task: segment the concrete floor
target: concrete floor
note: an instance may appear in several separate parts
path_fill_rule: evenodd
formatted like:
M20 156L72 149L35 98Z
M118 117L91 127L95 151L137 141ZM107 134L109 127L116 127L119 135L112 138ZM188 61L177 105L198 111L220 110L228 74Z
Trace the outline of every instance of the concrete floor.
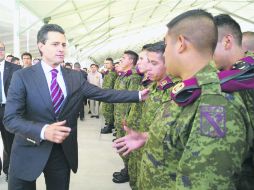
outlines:
M122 161L115 151L112 147L112 141L113 137L112 134L108 134L100 135L100 128L104 125L104 121L102 117L99 119L94 118L90 118L90 115L86 115L85 121L79 121L78 125L79 127L78 131L79 153L79 168L76 174L71 174L70 186L70 190L130 190L129 183L120 184L116 184L112 182L112 173L121 169L122 169L123 165ZM37 190L44 190L46 189L43 176L40 176L37 181ZM4 176L2 174L0 177L0 190L7 190L7 184L4 180ZM0 152L2 152L2 141L0 136Z

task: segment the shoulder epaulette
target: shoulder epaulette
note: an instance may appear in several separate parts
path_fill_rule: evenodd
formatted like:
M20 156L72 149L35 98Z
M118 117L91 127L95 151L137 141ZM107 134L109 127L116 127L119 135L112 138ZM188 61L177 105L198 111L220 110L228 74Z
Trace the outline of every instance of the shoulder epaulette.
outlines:
M132 75L132 70L129 70L125 72L121 72L120 76L126 77Z
M243 69L236 69L232 70L222 71L218 73L218 77L220 80L221 90L224 92L229 93L239 91L241 90L254 89L254 65L246 67ZM190 78L192 79L185 80L173 87L171 94L172 99L180 106L185 106L192 103L193 102L201 95L201 88L198 84L198 82L196 78Z
M142 81L141 80L141 85L145 87L149 85L152 81L145 75L144 74Z
M250 67L254 65L254 58L251 56L247 56L241 59L235 63L233 64L232 69L247 69L245 68Z
M167 76L164 80L163 79L157 87L159 90L165 90L173 86L174 85L173 81L170 79L171 78Z
M135 67L137 68L135 68L138 75L143 76L144 76L144 73L141 73L138 66Z

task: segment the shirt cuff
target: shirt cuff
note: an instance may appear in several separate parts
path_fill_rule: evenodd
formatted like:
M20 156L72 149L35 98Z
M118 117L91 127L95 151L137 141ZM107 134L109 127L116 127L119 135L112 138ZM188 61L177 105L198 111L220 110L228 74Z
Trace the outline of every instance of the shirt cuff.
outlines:
M40 134L40 138L43 140L45 140L45 136L44 135L46 127L50 126L47 124L45 125L44 125L42 129Z
M139 91L139 101L142 101L141 91Z

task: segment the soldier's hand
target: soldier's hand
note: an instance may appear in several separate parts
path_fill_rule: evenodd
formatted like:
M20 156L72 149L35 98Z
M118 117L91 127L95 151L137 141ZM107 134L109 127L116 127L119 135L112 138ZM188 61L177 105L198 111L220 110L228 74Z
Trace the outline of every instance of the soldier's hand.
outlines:
M113 144L113 147L117 149L117 153L122 153L124 156L128 154L134 150L141 148L146 142L148 138L148 133L144 132L145 133L140 133L128 128L129 127L124 126L124 129L127 133L127 135L123 137L116 139Z
M71 129L69 127L65 126L66 124L66 120L63 121L54 123L49 125L45 128L44 135L45 140L46 140L50 141L54 143L61 143L69 136Z
M141 100L143 101L147 99L149 95L150 90L149 89L145 89L141 91L140 90L141 96Z

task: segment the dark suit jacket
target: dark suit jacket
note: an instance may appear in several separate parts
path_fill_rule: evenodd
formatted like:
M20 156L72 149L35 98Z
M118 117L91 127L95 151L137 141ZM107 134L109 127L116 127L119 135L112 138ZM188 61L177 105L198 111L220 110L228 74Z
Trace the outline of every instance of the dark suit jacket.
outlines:
M79 107L80 103L84 97L100 101L111 102L139 102L138 91L126 91L104 90L93 85L86 81L81 73L70 69L61 68L67 91L67 96L65 99L58 118L56 116L54 112L47 82L41 64L37 64L37 65L17 71L13 76L10 86L5 111L4 122L6 129L12 133L15 133L15 137L12 148L10 167L10 174L25 180L35 180L42 172L49 157L53 143L46 141L41 141L40 136L41 130L44 125L53 123L57 121L67 120L67 124L71 129L71 133L67 139L62 144L63 149L69 164L74 173L77 171L78 163L77 130L77 115L79 111Z
M13 74L16 70L21 69L21 66L5 61L4 69L3 78L3 82L5 95L7 98L8 88L9 88L11 79ZM2 123L1 125L0 123L0 127L3 127Z

